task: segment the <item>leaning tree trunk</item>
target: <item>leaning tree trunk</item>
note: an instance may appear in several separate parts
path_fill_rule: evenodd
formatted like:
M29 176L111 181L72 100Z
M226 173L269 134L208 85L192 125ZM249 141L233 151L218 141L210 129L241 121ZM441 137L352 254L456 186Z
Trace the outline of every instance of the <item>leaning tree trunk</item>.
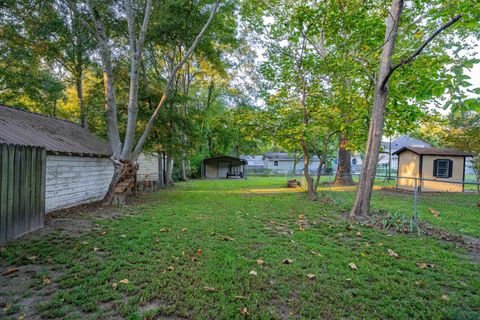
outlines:
M108 205L114 204L121 205L126 205L126 195L128 191L136 187L135 185L135 179L136 173L138 168L134 161L122 161L114 159L114 173L108 190L104 198L104 203Z
M388 77L391 70L392 62L400 19L403 6L403 0L393 0L387 20L385 42L380 60L378 75L376 80L374 101L364 161L354 204L350 213L350 217L368 216L370 205L373 186L378 160L381 143L381 139L383 135L386 105L388 94L388 87L385 81Z
M340 135L339 138L338 162L338 165L335 179L334 184L343 185L352 185L353 181L351 173L351 153L346 148L347 141L344 135Z

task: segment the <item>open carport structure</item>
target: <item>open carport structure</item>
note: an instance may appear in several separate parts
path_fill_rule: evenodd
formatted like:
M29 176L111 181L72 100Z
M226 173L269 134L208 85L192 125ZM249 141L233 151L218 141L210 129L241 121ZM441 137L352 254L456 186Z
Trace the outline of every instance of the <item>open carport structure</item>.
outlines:
M229 156L218 156L216 157L206 158L202 161L201 168L201 174L202 178L211 179L227 179L232 177L235 178L245 178L245 166L247 165L247 161L243 159L238 158Z

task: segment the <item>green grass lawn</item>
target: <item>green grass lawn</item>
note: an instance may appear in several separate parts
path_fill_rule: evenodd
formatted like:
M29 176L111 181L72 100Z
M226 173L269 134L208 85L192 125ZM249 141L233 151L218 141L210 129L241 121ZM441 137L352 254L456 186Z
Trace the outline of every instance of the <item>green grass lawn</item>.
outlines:
M0 292L11 306L0 313L1 318L18 318L23 309L22 301L38 295L48 287L56 288L34 306L35 314L44 318L103 318L216 319L359 318L480 319L480 265L473 262L464 249L432 238L389 233L357 224L347 229L348 222L339 217L343 207L341 200L308 202L304 194L283 187L286 178L251 178L247 180L213 181L194 181L179 184L174 188L146 195L144 205L136 205L124 210L123 216L115 219L97 219L94 229L79 236L58 231L42 236L31 236L13 243L0 253L0 265L7 267L27 268L33 257L37 268L32 276L34 280L19 299L6 292ZM399 259L389 255L389 249L398 254ZM290 264L282 263L286 259L292 259ZM19 276L15 272L5 277Z

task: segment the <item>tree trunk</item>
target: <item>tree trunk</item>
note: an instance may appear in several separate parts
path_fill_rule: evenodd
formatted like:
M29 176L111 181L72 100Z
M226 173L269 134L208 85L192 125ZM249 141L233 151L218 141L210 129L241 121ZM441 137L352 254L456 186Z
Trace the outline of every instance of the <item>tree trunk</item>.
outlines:
M79 110L80 110L81 125L84 129L85 128L87 127L86 116L86 112L84 102L83 89L82 76L81 71L76 77L76 87Z
M309 171L309 164L310 158L308 150L306 143L302 139L301 143L304 155L304 176L306 180L307 186L307 196L309 200L314 200L315 198L314 183Z
M53 103L53 117L56 117L57 111L57 100L58 99L54 98Z
M166 158L166 162L165 166L166 168L165 181L165 185L169 186L173 186L174 184L172 177L173 165L173 158L169 155L167 155Z
M137 165L132 161L125 161L113 160L114 164L114 174L111 181L109 188L104 198L104 203L109 205L111 204L126 205L126 193L134 187L134 183L137 169Z
M385 42L380 60L378 75L376 81L374 101L364 161L355 200L352 209L350 213L350 217L355 217L368 216L369 212L373 186L378 160L381 141L383 135L386 105L388 94L388 85L384 81L389 75L392 65L392 57L394 53L399 23L404 3L403 0L393 0L387 20Z
M159 152L158 155L158 170L159 174L158 179L158 186L161 188L163 188L165 184L164 173L164 158L163 153Z
M321 171L324 164L324 160L322 158L319 163L319 165L317 169L317 178L316 176L315 184L313 188L314 193L316 193L317 192L321 177L322 176Z
M185 159L183 159L181 163L181 177L182 181L186 182L188 180L187 173L187 163Z
M334 184L343 185L352 185L353 181L351 173L351 153L346 148L347 141L344 135L340 135L339 138L338 162L338 165L335 179Z

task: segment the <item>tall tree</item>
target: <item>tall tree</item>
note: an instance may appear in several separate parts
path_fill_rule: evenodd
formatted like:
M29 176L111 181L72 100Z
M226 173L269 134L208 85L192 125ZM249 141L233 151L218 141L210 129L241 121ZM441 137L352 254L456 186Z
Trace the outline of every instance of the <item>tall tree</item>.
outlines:
M388 84L390 79L394 72L411 63L416 59L435 37L450 27L462 18L462 14L456 14L443 24L424 40L416 50L408 56L400 60L397 64L393 64L393 59L395 52L395 48L404 8L404 0L393 0L390 7L386 21L386 26L385 39L382 45L382 51L375 83L374 99L368 137L361 175L353 207L350 213L350 217L366 216L369 214L370 204L373 186L378 160L382 136L384 132L385 118L385 114L388 96ZM435 10L426 10L426 14L433 14L439 10L436 7ZM420 6L424 6L430 8L429 4L420 3ZM430 23L435 23L439 20L431 19ZM445 15L440 14L440 20ZM458 9L454 6L454 10Z
M145 41L153 9L153 0L146 0L142 10L140 1L125 0L122 4L115 2L110 5L93 0L86 0L90 20L83 20L94 35L98 46L103 71L106 103L107 129L109 141L113 152L112 158L115 168L114 173L110 187L105 198L106 203L113 201L116 194L120 194L117 200L123 202L123 193L131 185L135 171L135 161L141 152L149 134L160 111L166 102L171 88L176 78L176 74L189 59L210 25L219 6L219 0L215 2L211 7L209 15L204 25L186 51L181 61L172 67L169 71L169 75L159 102L152 113L143 131L137 140L135 136L137 125L138 105L139 73ZM123 10L122 14L126 17L127 37L126 45L128 49L129 67L129 86L127 114L126 124L123 142L120 136L117 108L116 80L114 76L114 67L112 43L116 43L110 36L114 33L108 29L111 25L110 18L117 16L115 12L120 6ZM77 5L76 9L80 11L81 7ZM141 15L135 13L142 11Z

